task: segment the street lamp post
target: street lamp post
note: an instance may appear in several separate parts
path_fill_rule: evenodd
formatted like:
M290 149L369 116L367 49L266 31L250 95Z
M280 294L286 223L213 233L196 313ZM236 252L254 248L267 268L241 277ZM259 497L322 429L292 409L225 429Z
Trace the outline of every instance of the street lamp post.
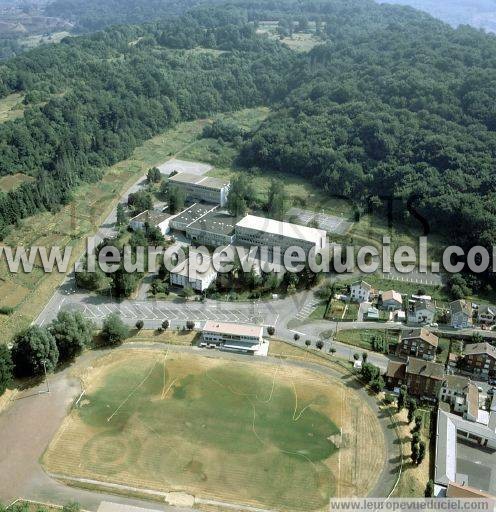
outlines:
M50 389L49 384L47 373L46 366L46 362L44 359L42 362L43 364L45 377L45 381L47 386L47 393L50 393Z

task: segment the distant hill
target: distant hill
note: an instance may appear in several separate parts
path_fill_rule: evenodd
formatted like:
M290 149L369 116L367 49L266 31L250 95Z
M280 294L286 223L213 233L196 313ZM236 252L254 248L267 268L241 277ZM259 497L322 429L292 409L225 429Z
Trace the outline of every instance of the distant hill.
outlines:
M466 24L492 32L496 32L496 0L382 0L377 3L388 3L406 5L422 10L456 27L462 24Z

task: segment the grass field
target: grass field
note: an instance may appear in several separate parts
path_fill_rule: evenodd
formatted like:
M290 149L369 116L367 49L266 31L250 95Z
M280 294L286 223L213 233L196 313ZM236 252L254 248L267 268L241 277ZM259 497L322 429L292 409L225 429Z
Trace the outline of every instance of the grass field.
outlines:
M306 369L280 364L258 364L176 353L132 350L114 353L100 359L85 376L86 396L68 417L43 457L43 464L49 472L73 478L86 478L160 491L181 491L200 497L247 504L281 510L318 510L324 508L332 495L366 495L375 483L384 461L384 439L377 419L351 388Z
M20 173L16 173L16 174L4 176L0 179L0 190L4 192L8 192L15 189L23 183L29 181L33 180L33 178L24 174Z
M24 112L24 108L22 104L23 95L19 93L14 93L0 99L0 124L10 120L15 119L22 116Z

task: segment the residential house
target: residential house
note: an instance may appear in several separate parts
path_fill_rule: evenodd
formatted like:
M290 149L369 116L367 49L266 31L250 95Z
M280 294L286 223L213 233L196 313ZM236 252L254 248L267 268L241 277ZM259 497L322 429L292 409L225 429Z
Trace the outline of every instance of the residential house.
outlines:
M434 361L436 357L436 352L438 345L438 337L423 327L406 331L402 331L401 335L401 339L397 346L396 354L401 357L407 357L411 356L427 360Z
M466 371L470 372L475 376L485 379L496 377L496 348L487 342L480 342L482 343L466 344L461 361L461 367Z
M386 376L386 382L388 386L396 388L406 384L409 394L422 398L437 399L444 376L444 369L443 365L417 358L409 357L406 363L393 361L389 361Z
M376 307L370 306L369 306L365 312L365 316L366 320L371 321L379 321L380 318L379 311Z
M477 387L466 377L458 375L448 375L443 380L439 394L439 400L450 404L453 411L461 415L466 419L470 421L477 421L479 408L479 393Z
M408 311L407 320L409 324L418 325L427 325L433 323L435 318L436 310L435 306L429 300L423 299L415 300L415 302L409 306Z
M395 311L402 308L403 304L403 300L401 294L393 290L389 290L381 294L379 302L382 308L389 311Z
M472 317L472 307L471 303L463 299L459 299L450 303L450 325L457 329L461 329L471 327L473 322Z
M477 313L479 324L490 325L496 323L496 307L489 305L480 305Z
M362 280L355 282L351 284L350 289L350 297L352 301L360 302L369 302L372 290L372 286L366 282Z

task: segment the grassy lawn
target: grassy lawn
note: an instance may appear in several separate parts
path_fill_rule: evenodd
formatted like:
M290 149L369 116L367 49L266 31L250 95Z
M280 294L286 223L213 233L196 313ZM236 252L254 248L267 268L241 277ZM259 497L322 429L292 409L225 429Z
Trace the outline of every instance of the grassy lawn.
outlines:
M318 305L311 313L309 316L309 319L316 320L320 320L324 319L324 316L326 312L327 306L327 301L324 301Z
M23 183L28 181L32 181L34 178L21 173L16 173L16 174L4 176L0 179L0 190L4 192L8 192L15 189Z
M340 432L330 414L336 408L336 389L308 370L262 365L159 351L134 351L109 354L96 363L87 378L87 393L77 409L73 410L43 457L43 464L50 471L67 476L74 476L163 491L179 489L197 496L210 497L286 510L314 510L324 508L336 490L332 458L338 447L327 438Z
M359 305L355 303L346 303L337 299L333 299L329 308L326 319L334 321L356 321L359 309Z
M24 112L24 106L22 103L23 95L19 93L14 93L0 99L0 123L4 122L21 117Z
M372 340L374 337L382 341L383 345L386 346L390 344L395 344L398 342L398 338L397 334L389 330L383 329L361 329L359 330L342 330L338 332L336 337L337 341L368 350L373 350Z
M402 442L401 446L403 457L403 472L393 495L393 497L401 497L405 498L410 497L414 498L423 497L426 485L430 477L431 457L434 457L434 451L430 445L429 432L430 412L421 410L424 421L424 425L422 429L422 437L427 446L425 458L422 463L418 466L412 463L410 457L411 452L410 447L411 432L412 424L408 424L407 417L407 411L404 409L398 414L395 406L389 406L393 414Z
M159 332L156 330L149 330L133 331L132 335L125 341L128 343L144 342L147 343L163 343L177 345L183 345L188 346L195 345L200 335L200 333L196 331L169 329L167 331Z

